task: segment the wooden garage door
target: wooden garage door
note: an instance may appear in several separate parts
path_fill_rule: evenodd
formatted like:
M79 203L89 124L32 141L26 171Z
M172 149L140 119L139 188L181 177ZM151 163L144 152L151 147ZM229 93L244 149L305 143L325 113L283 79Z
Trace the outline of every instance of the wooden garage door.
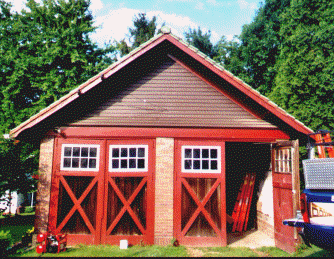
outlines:
M224 143L217 141L176 141L175 154L176 155L175 166L176 179L175 184L174 229L176 239L182 244L188 245L205 246L211 245L216 246L226 246L226 221L225 186Z
M58 139L56 147L55 168L52 184L49 225L51 231L58 233L68 233L68 244L76 244L80 243L89 244L119 244L120 239L127 239L130 244L153 244L154 209L154 196L153 183L154 161L153 140L119 140L115 141L99 140L81 140Z
M297 230L298 229L283 225L283 220L296 217L296 212L299 208L299 145L298 140L294 141L284 141L278 142L274 145L272 157L273 173L274 218L275 236L275 243L278 248L288 252L295 252L297 246L299 242L299 239L297 234Z
M117 141L107 141L108 148L107 153L108 160L107 165L107 171L105 184L104 215L102 234L102 242L110 244L118 244L121 239L127 239L130 244L154 244L154 194L153 175L155 162L154 158L156 153L153 150L153 140L139 141L129 140Z
M88 244L99 244L101 232L101 220L103 215L97 212L102 208L103 204L104 172L103 164L105 164L104 158L105 148L104 141L96 140L83 140L57 139L54 168L54 172L52 180L50 206L49 227L52 232L59 233L68 233L68 244L75 244L81 243Z

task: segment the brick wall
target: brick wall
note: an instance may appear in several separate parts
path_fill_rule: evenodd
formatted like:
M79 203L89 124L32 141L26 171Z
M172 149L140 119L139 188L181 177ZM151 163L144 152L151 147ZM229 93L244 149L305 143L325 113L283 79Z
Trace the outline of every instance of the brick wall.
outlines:
M46 136L41 142L40 148L39 171L39 178L37 191L36 202L35 233L45 232L47 229L49 212L50 194L51 187L52 165L53 157L54 141L54 137Z
M155 244L160 245L169 245L173 237L173 195L174 173L174 138L156 138L156 161L155 184L155 229L154 233L155 237Z

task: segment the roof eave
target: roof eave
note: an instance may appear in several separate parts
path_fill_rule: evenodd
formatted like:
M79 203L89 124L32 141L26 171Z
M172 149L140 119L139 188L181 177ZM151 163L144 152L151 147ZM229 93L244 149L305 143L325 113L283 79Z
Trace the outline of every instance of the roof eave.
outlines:
M165 33L157 35L134 50L127 55L81 85L70 92L69 93L24 122L10 132L11 137L16 138L25 130L34 126L78 98L82 94L87 92L106 79L136 59L162 42L167 40L176 46L213 72L217 74L232 85L269 111L296 130L304 134L309 134L314 132L312 130L280 108L266 97L261 94L240 79L236 77L196 48L179 38L169 33Z

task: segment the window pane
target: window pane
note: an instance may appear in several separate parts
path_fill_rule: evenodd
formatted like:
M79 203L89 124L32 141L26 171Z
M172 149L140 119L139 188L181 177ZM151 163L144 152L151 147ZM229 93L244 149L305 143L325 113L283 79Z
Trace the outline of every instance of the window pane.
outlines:
M212 160L211 163L211 170L217 170L218 168L218 164L216 160Z
M80 148L78 147L74 147L73 150L73 156L75 157L79 157L80 155Z
M67 168L70 168L71 166L71 159L69 158L65 158L64 161L63 166Z
M200 149L193 149L193 158L200 158Z
M79 168L79 158L73 158L72 161L72 168Z
M119 168L119 160L117 159L113 159L112 162L112 168L117 169Z
M90 157L96 157L97 155L97 148L90 148Z
M72 148L70 147L65 147L64 157L65 156L69 156L70 157L72 152Z
M81 147L81 157L88 157L88 148L83 147L82 149Z
M192 158L192 150L190 149L185 149L185 158Z
M145 148L138 148L138 157L145 157Z
M116 157L114 158L119 157L119 148L113 148L112 151L112 157Z
M203 160L202 163L202 169L209 169L209 161L207 160Z
M132 157L136 157L136 148L130 148L129 151L129 156Z
M96 159L89 159L89 168L96 168Z
M200 160L194 160L193 168L194 167L193 169L200 169Z
M138 169L142 169L145 168L145 160L143 159L138 159Z
M129 159L129 168L136 168L136 159Z
M88 159L86 158L82 158L81 161L81 168L87 168L88 166ZM88 153L87 154L88 156Z
M129 164L127 162L129 161L126 160L121 160L121 168L124 169L128 168L127 164Z
M190 160L185 160L185 169L189 169L187 170L192 169L192 161Z
M121 148L121 157L127 157L128 155L128 149L126 148Z
M209 149L203 149L202 152L202 158L209 158Z
M210 150L211 156L209 157L213 158L217 158L217 149L212 149Z

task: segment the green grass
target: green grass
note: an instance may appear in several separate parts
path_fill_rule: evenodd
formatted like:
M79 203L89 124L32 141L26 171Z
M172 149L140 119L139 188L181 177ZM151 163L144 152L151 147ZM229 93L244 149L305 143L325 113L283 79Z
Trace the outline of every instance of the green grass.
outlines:
M307 245L300 245L296 252L292 254L287 253L275 247L263 247L255 250L264 254L263 255L263 256L274 257L333 257L334 255L334 254L326 250L320 248L313 245L312 246L311 248L306 246Z
M203 256L206 257L259 257L260 255L249 248L241 248L223 247L211 247L207 248L196 248L203 252Z
M185 247L159 246L144 246L146 247L138 246L134 246L127 249L121 249L117 246L102 245L96 246L87 246L82 245L71 248L68 248L67 251L58 254L54 254L46 253L41 255L36 253L35 250L32 250L15 256L30 257L34 257L38 256L47 257L93 257L91 256L98 257L185 257L189 256Z
M69 248L64 252L57 254L46 253L41 255L36 253L35 250L28 251L17 254L14 256L21 257L80 257L139 257L194 257L194 254L201 257L333 257L333 254L331 254L327 251L314 246L311 248L305 246L301 246L296 253L290 254L274 247L264 247L256 249L245 248L223 247L193 248L165 246L135 246L122 250L117 246L104 245L92 246L79 245L75 247Z

